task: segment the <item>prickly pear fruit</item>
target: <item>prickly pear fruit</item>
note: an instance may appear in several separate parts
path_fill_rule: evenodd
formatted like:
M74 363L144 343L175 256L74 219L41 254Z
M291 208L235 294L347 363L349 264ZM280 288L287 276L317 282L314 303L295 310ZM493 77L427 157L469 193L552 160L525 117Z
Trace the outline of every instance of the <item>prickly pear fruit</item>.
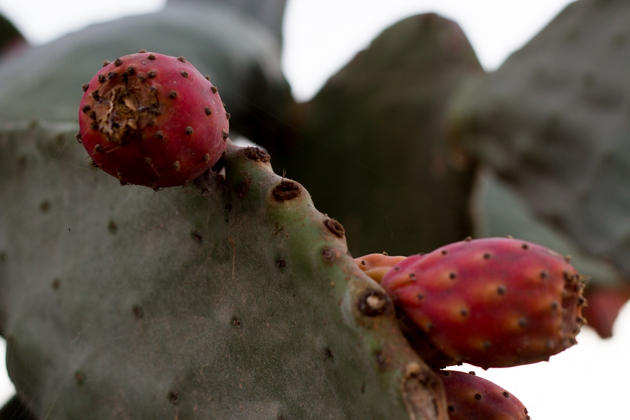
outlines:
M440 377L445 389L450 420L529 420L528 411L520 400L491 381L478 377L473 372L469 373L454 371L441 371Z
M360 257L354 259L354 261L361 270L367 275L376 281L380 283L381 280L384 274L397 264L407 257L401 256L390 256L385 253L380 254L374 253L375 254L370 254Z
M107 173L116 177L123 183L135 184L158 188L187 184L209 169L218 161L225 149L229 130L228 115L224 108L216 87L185 59L144 51L122 57L112 62L105 62L103 67L88 84L83 86L84 92L79 111L80 139L95 164Z
M529 242L508 238L489 238L476 240L467 240L442 247L426 255L411 256L395 266L382 277L381 284L394 299L398 308L418 327L429 342L452 361L443 365L464 362L483 367L506 367L543 361L576 343L575 337L584 321L580 313L586 300L582 297L583 283L581 277L565 258L546 248Z

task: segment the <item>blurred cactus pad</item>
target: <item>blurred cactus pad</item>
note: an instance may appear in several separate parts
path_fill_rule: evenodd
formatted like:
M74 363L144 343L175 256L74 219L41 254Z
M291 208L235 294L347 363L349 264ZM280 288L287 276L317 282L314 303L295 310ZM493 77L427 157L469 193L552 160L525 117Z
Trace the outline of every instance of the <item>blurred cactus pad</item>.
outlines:
M473 229L469 208L470 196L474 179L474 166L465 160L459 150L447 143L446 116L448 100L466 77L481 73L481 67L468 41L458 25L435 14L426 14L407 18L387 29L332 78L310 102L302 105L299 137L288 143L262 143L270 150L277 168L286 169L288 175L300 180L311 193L318 208L340 220L347 230L351 252L355 255L386 251L391 254L405 255L434 249L444 244L460 240L471 234Z
M630 84L627 77L627 69L630 62L630 33L627 22L630 11L630 3L623 1L582 0L571 4L531 41L507 60L498 71L486 75L459 92L452 105L451 120L454 130L470 153L491 167L527 204L537 216L570 237L580 249L614 262L625 278L630 278L630 190L626 187L630 176Z
M253 18L261 23L280 40L282 39L282 23L287 0L168 0L168 4L179 3L184 2L194 4L208 3L223 4L232 7L248 16Z

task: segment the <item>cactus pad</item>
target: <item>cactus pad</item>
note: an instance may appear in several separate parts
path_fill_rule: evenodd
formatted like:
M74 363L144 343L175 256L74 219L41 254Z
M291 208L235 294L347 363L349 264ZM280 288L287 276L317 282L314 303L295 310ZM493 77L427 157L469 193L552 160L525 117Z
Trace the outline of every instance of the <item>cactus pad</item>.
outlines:
M107 175L91 166L73 137L77 125L41 124L7 127L0 136L0 273L0 328L7 341L8 370L21 399L38 418L58 419L75 418L149 418L298 419L303 418L448 419L440 380L415 354L398 329L392 302L380 286L358 269L348 253L342 226L315 209L308 193L300 184L273 174L268 155L259 149L228 146L225 158L209 174L188 187L154 192L144 187L113 185Z
M475 172L447 142L445 119L446 105L450 96L467 76L480 73L481 68L467 39L457 24L434 14L427 14L406 18L387 29L373 41L369 48L361 52L345 67L332 77L312 101L304 105L302 136L292 144L262 143L273 155L278 169L286 169L288 175L299 179L311 193L319 209L334 216L342 223L353 240L349 245L353 256L385 251L391 254L404 255L430 250L472 234L472 223L469 212L469 198Z
M499 70L482 78L465 89L453 103L452 124L468 150L489 165L521 195L536 213L572 237L579 247L593 254L612 259L621 269L626 279L630 278L630 190L626 187L630 174L630 131L628 127L628 104L630 97L630 83L626 73L630 62L630 36L627 29L630 3L623 1L583 0L571 4L523 48L512 55Z

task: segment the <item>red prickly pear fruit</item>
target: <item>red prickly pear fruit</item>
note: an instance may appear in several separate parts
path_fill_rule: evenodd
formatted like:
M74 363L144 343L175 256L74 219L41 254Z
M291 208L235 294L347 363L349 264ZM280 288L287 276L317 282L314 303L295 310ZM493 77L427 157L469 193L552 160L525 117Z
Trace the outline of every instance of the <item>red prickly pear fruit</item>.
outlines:
M384 275L380 283L392 297L403 318L413 323L415 328L420 330L412 344L428 363L439 367L464 362L485 368L513 366L543 361L576 343L575 337L585 322L580 313L586 301L582 296L583 280L565 257L536 244L509 238L489 238L463 241L445 246L423 256L412 256L402 261ZM432 362L436 349L445 357ZM424 348L417 343L429 342Z
M439 376L444 386L450 420L529 420L528 411L520 400L502 388L490 381L476 376L474 372L468 373L456 371L440 371Z
M370 254L354 259L354 261L359 268L367 275L377 282L380 282L384 274L395 265L407 258L403 256L390 256L385 253L380 254L374 253L375 254Z
M82 143L95 164L107 173L126 183L148 186L154 189L187 184L212 167L220 158L226 147L229 128L228 117L217 90L200 72L183 58L142 51L136 54L127 55L112 62L105 62L103 68L85 85L79 113L80 135Z

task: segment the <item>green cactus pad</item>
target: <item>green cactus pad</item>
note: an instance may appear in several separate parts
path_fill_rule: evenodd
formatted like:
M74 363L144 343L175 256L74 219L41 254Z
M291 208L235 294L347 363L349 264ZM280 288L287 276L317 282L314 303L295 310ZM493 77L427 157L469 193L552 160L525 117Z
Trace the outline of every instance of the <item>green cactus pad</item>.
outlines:
M289 86L280 69L280 42L260 23L228 5L216 4L190 4L184 2L171 5L157 13L131 17L92 26L43 46L35 47L0 66L0 122L29 120L36 118L51 121L76 121L78 114L77 106L83 93L81 85L90 81L105 60L113 61L120 57L143 49L177 57L182 55L203 74L210 74L211 82L217 87L233 118L232 130L255 141L260 137L277 134L280 124L287 116L293 103Z
M57 419L167 418L274 419L448 419L440 382L412 350L398 329L392 302L380 286L361 272L348 254L343 227L315 209L308 193L300 184L272 173L268 155L256 148L241 148L230 145L221 163L189 187L167 189L156 193L147 187L119 186L117 180L93 168L73 136L75 125L43 123L5 129L0 138L0 327L7 340L7 367L20 397L38 418Z
M626 187L630 176L630 140L629 119L630 82L627 75L630 62L630 34L627 23L630 15L630 3L623 1L583 0L570 5L521 50L513 54L497 72L487 75L469 86L453 104L452 123L468 150L476 157L489 164L528 204L535 213L569 235L579 247L593 254L610 258L621 268L625 278L630 278L630 190Z
M434 249L444 244L460 240L473 233L468 204L474 171L447 142L444 117L448 99L465 77L481 72L481 68L466 37L455 23L432 14L409 17L387 29L345 67L332 77L312 101L304 105L302 136L292 144L264 144L273 153L276 169L286 169L288 175L298 178L311 193L318 208L338 218L347 229L352 254L359 255L384 251L397 255L405 255Z

